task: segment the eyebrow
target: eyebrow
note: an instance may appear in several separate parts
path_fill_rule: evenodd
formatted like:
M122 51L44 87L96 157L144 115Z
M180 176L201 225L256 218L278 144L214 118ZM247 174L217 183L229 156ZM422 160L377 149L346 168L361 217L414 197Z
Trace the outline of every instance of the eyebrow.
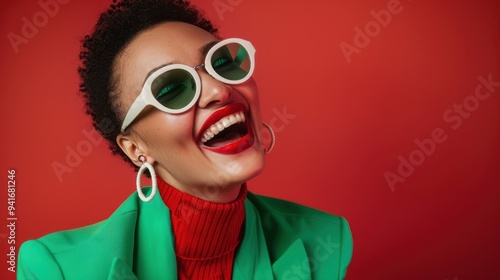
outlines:
M149 71L144 80L143 83L144 84L149 77L150 76L159 69L169 65L176 64L180 63L176 60L173 61L169 62L158 66Z
M221 41L211 41L200 48L200 52L201 52L203 56L206 56L209 50L215 45Z
M144 80L143 83L143 85L148 78L150 76L159 69L169 65L175 64L179 64L180 62L176 60L169 62L158 66L149 71ZM210 49L220 41L212 41L208 43L199 48L199 52L201 53L203 57L205 57Z

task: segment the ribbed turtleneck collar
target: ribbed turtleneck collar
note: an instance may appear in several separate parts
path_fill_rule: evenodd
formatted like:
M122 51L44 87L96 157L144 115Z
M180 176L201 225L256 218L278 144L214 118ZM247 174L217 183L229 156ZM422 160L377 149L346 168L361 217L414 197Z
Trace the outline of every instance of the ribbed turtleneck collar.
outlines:
M231 277L235 251L241 240L240 234L245 216L244 202L247 192L246 184L242 184L239 196L231 203L218 203L210 202L180 191L166 183L158 177L158 186L159 192L164 202L170 210L172 226L175 238L175 250L177 258L179 279L230 279Z

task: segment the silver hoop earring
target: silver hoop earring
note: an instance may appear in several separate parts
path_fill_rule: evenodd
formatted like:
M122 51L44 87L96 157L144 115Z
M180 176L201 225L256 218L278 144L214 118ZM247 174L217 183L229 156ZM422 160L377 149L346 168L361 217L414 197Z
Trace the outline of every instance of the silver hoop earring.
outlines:
M265 151L266 154L270 153L273 148L275 144L275 134L271 126L264 122L261 124L269 131L271 138L271 142L268 147Z
M138 157L138 159L142 164L138 172L136 180L137 193L141 200L145 202L149 202L155 196L157 189L157 183L156 174L152 165L147 162L145 157L146 156L142 155ZM141 177L146 168L149 170L151 176L152 184L152 189L150 194L147 198L142 191L141 182Z

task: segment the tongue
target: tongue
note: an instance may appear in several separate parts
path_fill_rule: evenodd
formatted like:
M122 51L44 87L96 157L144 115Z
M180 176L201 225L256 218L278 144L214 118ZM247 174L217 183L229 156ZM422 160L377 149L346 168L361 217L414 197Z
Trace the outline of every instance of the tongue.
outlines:
M241 137L239 133L235 132L230 132L222 137L216 137L213 139L209 141L208 145L212 147L221 147L228 144L238 140L242 138Z

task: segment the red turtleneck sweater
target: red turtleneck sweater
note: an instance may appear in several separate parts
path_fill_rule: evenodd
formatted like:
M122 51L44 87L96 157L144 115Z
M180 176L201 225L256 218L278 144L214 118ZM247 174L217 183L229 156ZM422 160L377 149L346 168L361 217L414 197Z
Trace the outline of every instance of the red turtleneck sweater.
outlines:
M245 216L244 202L247 193L246 184L242 185L240 193L235 201L228 203L217 203L206 201L180 191L169 185L158 177L158 186L159 192L164 202L170 210L171 221L175 239L175 249L177 262L178 280L188 279L192 280L201 279L231 279L235 253L241 239L240 234Z

